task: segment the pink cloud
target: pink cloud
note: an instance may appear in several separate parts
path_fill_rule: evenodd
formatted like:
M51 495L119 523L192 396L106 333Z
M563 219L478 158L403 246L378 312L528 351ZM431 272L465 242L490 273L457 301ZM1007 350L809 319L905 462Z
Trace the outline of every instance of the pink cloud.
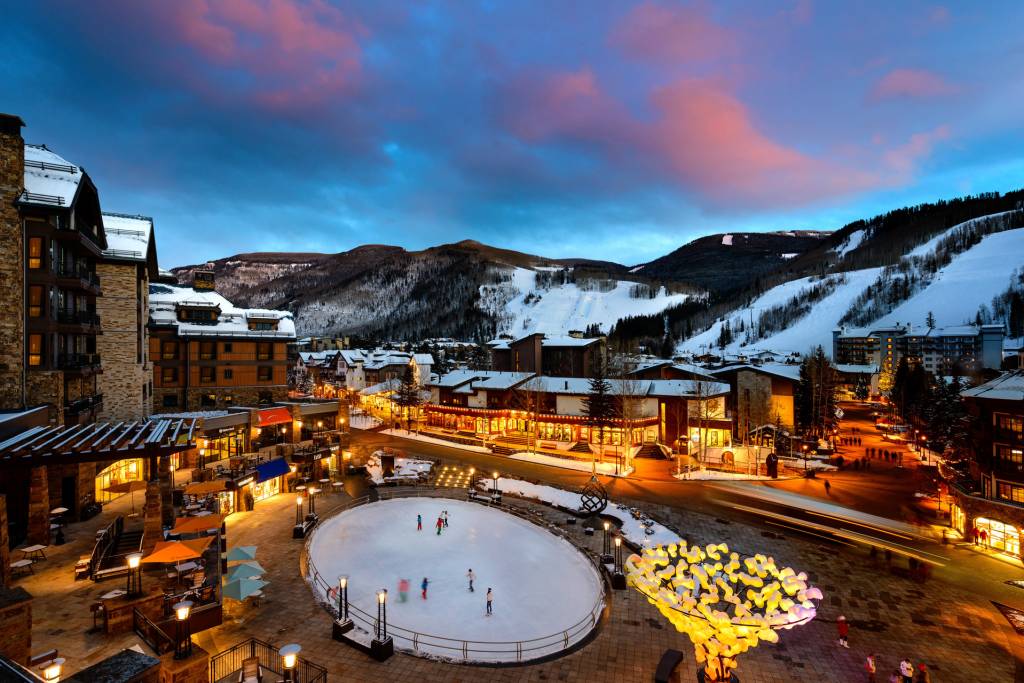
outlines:
M631 10L612 34L612 42L622 47L632 56L643 59L674 62L711 60L735 52L736 38L732 32L714 21L701 8L645 2Z
M907 142L885 152L884 158L891 171L895 174L894 181L901 182L906 181L912 174L921 160L929 156L937 143L949 139L952 134L948 125L941 125L931 130L913 134Z
M876 101L898 98L912 98L916 99L940 97L954 94L959 91L956 86L947 82L943 77L933 72L921 69L904 69L892 70L878 81L871 90L869 100Z
M351 85L360 73L361 53L358 40L366 31L358 24L350 20L337 8L321 0L298 2L286 0L184 0L169 7L168 23L179 32L180 40L206 62L231 76L229 88L240 90L257 102L272 107L287 107L320 101Z

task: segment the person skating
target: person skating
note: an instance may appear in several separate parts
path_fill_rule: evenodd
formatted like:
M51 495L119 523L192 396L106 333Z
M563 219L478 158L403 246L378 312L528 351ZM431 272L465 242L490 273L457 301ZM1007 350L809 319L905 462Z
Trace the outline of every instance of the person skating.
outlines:
M845 616L840 615L837 620L838 645L848 649L849 647L848 643L849 625Z
M436 533L437 535L441 535L441 533L443 525L443 520L441 516L439 516L436 523Z
M914 668L910 660L905 658L900 662L899 671L904 683L913 683Z
M476 577L471 567L467 573L468 583L468 587L470 592L474 592L474 581Z
M422 531L422 516L421 514L417 514L417 531Z
M448 513L445 509L442 513L443 527L446 528L448 527Z
M421 595L423 600L427 600L427 594L429 583L428 577L424 577L421 583Z
M493 593L491 588L489 587L487 591L486 598L486 613L488 616L492 615L492 607Z
M865 670L867 683L876 683L876 669L875 654L870 654L866 657L865 666Z
M408 594L410 583L408 579L404 578L399 580L399 602L405 603L408 598Z

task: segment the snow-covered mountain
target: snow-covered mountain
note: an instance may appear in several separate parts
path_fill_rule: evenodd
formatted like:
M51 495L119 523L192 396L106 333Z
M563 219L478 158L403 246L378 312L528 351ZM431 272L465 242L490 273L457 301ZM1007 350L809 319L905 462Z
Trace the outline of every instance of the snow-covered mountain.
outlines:
M708 329L680 343L681 351L697 353L719 349L729 352L757 349L804 352L819 345L830 352L832 330L844 323L859 326L878 326L898 323L923 325L930 312L939 327L993 321L990 302L1020 280L1024 265L1024 210L1015 210L972 219L952 227L919 244L893 265L834 272L821 276L803 277L772 287L746 305L739 306L712 324ZM864 230L852 232L835 251L841 260L869 236Z

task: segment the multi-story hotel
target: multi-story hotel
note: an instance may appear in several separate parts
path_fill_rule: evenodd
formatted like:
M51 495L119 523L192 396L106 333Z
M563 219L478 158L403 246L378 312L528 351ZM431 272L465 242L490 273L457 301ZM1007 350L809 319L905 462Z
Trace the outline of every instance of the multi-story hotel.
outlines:
M527 372L560 377L590 377L597 360L605 358L606 348L604 337L584 338L581 333L575 332L567 336L548 336L542 333L533 333L518 339L498 339L488 342L491 369L496 371Z
M191 287L160 283L151 283L149 301L150 323L150 355L154 368L152 401L155 412L223 409L238 405L251 406L266 405L288 399L288 345L295 342L295 327L291 314L283 311L238 308L214 290L212 273L200 273Z
M958 371L964 373L983 368L1000 369L1002 360L1002 343L1005 332L1002 325L965 325L940 328L917 327L897 324L898 325L873 328L838 328L833 331L833 359L835 363L879 367L882 371L895 369L904 356L910 363L921 363L928 372L937 375L951 375Z

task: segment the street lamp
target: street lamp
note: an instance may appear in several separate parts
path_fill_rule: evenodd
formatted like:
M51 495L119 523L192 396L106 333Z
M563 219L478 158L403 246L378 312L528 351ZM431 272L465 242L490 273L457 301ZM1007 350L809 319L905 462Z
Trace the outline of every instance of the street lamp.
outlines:
M303 497L299 495L296 499L296 525L301 524L302 520L302 513Z
M345 574L338 578L339 584L339 590L338 594L339 598L339 618L342 622L348 619L348 597L347 592L348 578Z
M193 602L189 600L184 600L174 605L173 609L175 613L177 637L174 659L184 659L192 655L192 645L190 627L190 618Z
M615 551L614 564L616 573L622 573L621 548L622 539L621 536L616 536L614 540L615 547Z
M381 589L377 594L378 603L377 634L377 640L384 641L387 637L386 606L387 593L387 589Z
M128 595L133 597L141 594L141 572L140 565L143 553L137 552L126 556L128 571L126 591Z
M301 646L293 643L284 646L278 651L282 658L284 673L284 681L293 682L296 680L294 670L297 663L298 654L301 650Z
M317 488L310 488L308 491L309 509L308 511L310 515L315 514L315 499L320 490Z
M498 489L498 483L499 473L495 470L492 475L493 482L493 486L492 493L496 494L500 493Z
M610 552L608 532L610 527L610 522L604 520L603 527L604 531L603 540L603 555L608 556Z
M60 679L60 675L62 671L62 666L66 660L62 657L57 657L46 664L43 669L43 680L49 683L57 683Z

